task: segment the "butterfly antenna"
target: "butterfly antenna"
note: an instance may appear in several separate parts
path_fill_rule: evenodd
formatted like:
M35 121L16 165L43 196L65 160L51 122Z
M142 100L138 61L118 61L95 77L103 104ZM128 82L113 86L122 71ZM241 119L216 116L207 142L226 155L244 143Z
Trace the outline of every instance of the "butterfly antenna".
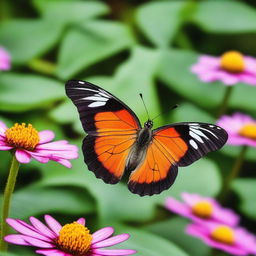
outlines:
M149 121L150 120L149 113L145 103L143 97L142 93L139 94L141 98L145 109L148 116Z
M152 119L152 122L154 120L165 113L169 111L172 110L176 109L179 105L178 104L174 104L176 105L172 106L170 110L169 109L163 112L162 112Z

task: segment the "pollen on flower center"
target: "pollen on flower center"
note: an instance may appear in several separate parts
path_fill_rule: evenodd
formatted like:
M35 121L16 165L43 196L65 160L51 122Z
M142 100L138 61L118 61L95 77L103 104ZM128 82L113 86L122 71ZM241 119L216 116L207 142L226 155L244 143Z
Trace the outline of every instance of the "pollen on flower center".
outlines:
M16 148L20 148L28 150L34 150L40 139L38 131L30 124L26 125L25 123L20 124L16 123L13 127L10 128L5 131L6 138L6 142L10 145Z
M242 127L239 132L239 133L241 136L249 138L254 139L256 140L256 124L250 123L252 124L247 124Z
M231 51L224 53L221 57L220 64L222 69L232 73L239 73L243 71L244 71L245 67L244 59L243 55L239 52L235 51Z
M232 245L230 244L234 244L235 240L235 236L234 231L229 227L224 225L220 225L222 226L218 226L211 234L211 237L215 240L222 243Z
M74 222L71 224L65 224L60 231L59 236L56 242L58 247L64 251L73 255L82 256L86 255L90 248L92 240L92 236L87 228L81 224L77 223L78 222Z
M196 203L192 208L192 212L196 215L201 218L205 218L206 219L211 217L213 211L213 207L211 203L207 201L203 201Z

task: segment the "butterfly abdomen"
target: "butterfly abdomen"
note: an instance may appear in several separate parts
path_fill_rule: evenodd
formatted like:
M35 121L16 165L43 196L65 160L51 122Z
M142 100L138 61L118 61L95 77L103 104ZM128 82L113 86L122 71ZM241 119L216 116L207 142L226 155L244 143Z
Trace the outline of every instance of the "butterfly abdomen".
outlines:
M125 171L131 172L135 170L144 160L145 159L148 147L152 140L152 130L147 128L142 128L138 133L137 138L129 153L128 157L127 158Z

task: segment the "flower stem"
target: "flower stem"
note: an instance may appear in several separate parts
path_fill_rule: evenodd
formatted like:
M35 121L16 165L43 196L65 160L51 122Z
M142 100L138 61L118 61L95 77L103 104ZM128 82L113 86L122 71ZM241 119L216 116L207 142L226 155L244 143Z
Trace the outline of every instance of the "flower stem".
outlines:
M220 194L220 201L223 202L225 201L228 196L230 191L230 187L232 182L235 178L239 176L243 162L244 162L244 158L248 148L247 146L243 146L235 162L231 172L224 182L222 190Z
M8 226L6 222L6 217L7 219L9 215L10 203L12 195L15 185L17 176L19 169L19 163L16 158L15 155L13 155L8 178L4 193L2 206L1 225L1 230L0 251L6 251L7 249L7 244L4 240L4 238L7 234L8 228Z
M218 117L219 117L224 114L225 114L227 109L230 98L233 88L233 86L227 86L225 92L220 108L218 113Z

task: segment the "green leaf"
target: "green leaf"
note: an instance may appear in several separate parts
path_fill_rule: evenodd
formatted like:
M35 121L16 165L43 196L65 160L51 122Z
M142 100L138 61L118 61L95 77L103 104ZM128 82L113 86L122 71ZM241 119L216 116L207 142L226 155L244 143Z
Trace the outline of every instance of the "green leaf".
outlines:
M133 43L133 39L129 30L126 26L118 22L102 21L87 21L79 27L74 27L68 31L63 40L60 49L58 60L57 75L64 79L68 79L78 72L94 64L130 47Z
M46 188L35 186L27 188L20 190L14 194L11 206L11 212L10 216L13 218L18 218L22 219L26 218L30 216L53 213L70 214L86 214L94 212L94 207L90 196L87 194L78 190L65 188Z
M132 228L121 226L115 227L116 231L120 233L121 233L125 232L130 234L132 236L125 243L121 245L121 248L138 250L137 251L139 256L165 256L169 255L182 256L188 256L188 254L183 251L173 243L159 236L157 236L151 233Z
M58 82L52 79L34 75L21 74L15 73L1 73L0 80L1 87L0 102L0 110L11 112L20 112L36 108L42 108L49 107L49 104L64 97L64 89L62 85Z
M233 182L232 187L236 193L237 193L241 200L240 207L241 210L244 214L253 219L256 220L256 204L252 202L255 202L256 186L256 179L249 178L245 178L243 179L238 179Z
M214 197L219 193L221 186L221 179L218 168L214 162L208 159L204 158L199 160L191 165L183 168L179 168L178 176L174 184L170 189L166 191L161 194L161 198L164 199L168 196L180 197L180 194L185 191L189 193L197 193L206 196Z
M141 221L150 220L154 214L154 201L150 198L146 198L143 200L137 195L132 194L128 189L127 186L121 183L114 185L106 184L101 180L96 178L93 173L88 170L87 167L83 161L82 153L80 153L81 157L79 159L72 161L73 167L71 171L64 167L52 162L47 164L47 166L43 165L38 166L42 172L43 178L41 185L45 187L48 186L72 186L84 188L97 200L97 210L101 223L106 223L110 224L117 221Z
M90 19L98 16L103 15L108 13L108 7L101 2L97 1L75 1L77 0L72 1L60 0L33 0L34 4L41 14L43 18L52 20L54 22L70 23L82 21L86 19Z
M198 61L199 55L189 51L171 49L167 51L162 51L162 60L159 69L158 76L169 88L185 98L206 109L219 107L223 99L226 88L226 86L220 82L205 83L199 80L196 74L193 74L190 70L192 65ZM235 85L234 85L230 99L229 106L233 108L237 108L247 110L253 110L254 106L255 96L254 98L255 89L253 86L249 86L245 84L240 83Z
M144 107L138 94L142 92L151 117L157 115L160 111L156 88L154 80L160 57L159 53L156 51L141 47L136 47L132 49L130 58L125 62L119 66L113 77L99 76L84 79L99 86L109 91L120 99L133 109L143 123L148 118ZM76 126L81 133L84 134L80 122L75 106L69 100L62 104L50 113L50 117L56 121L62 123L75 122ZM158 125L162 118L158 118L155 124ZM136 71L140 70L140 72Z
M151 2L143 5L137 9L136 18L138 24L142 31L148 38L151 42L160 47L164 47L168 46L173 39L182 22L181 16L181 12L186 5L186 1L161 1L157 2Z
M185 230L187 225L189 224L189 220L183 219L179 217L175 217L175 218L147 225L148 226L144 227L146 230L151 232L170 241L181 248L182 249L189 255L194 256L194 255L201 256L205 256L210 254L210 248L201 241L200 240L186 234Z
M32 59L41 56L52 48L56 44L59 39L61 35L61 26L57 24L42 20L13 20L1 23L0 28L0 45L2 45L10 52L13 64L22 64L26 63Z
M203 29L208 32L215 33L247 33L256 31L255 22L256 24L256 13L255 9L244 3L240 1L229 1L204 1L198 2L198 6L196 11L192 17L192 21L199 25Z

